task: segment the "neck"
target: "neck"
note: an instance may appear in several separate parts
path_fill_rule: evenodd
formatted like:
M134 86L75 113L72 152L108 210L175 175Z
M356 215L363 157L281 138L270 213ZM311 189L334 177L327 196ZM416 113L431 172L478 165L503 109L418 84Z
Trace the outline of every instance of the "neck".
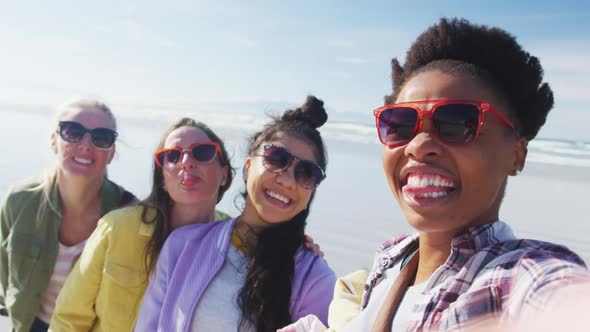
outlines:
M57 172L57 185L59 190L63 212L74 214L78 214L87 211L91 206L101 202L100 195L103 179L102 177L94 179L73 179L70 177L64 176L61 172Z
M439 268L449 257L451 249L451 243L455 233L431 233L421 232L419 236L419 258L417 271L414 284L418 284L428 280L435 270Z
M210 207L206 207L201 205L191 204L180 204L176 203L178 204L174 204L171 213L171 224L174 229L185 225L194 224L202 224L210 222L214 219L215 211L215 204L213 203Z

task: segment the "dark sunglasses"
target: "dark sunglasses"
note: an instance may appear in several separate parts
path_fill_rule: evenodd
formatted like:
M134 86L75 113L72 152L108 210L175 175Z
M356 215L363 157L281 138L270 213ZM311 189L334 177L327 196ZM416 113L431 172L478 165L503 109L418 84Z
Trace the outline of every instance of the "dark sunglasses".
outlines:
M326 176L323 169L319 165L312 161L307 160L303 160L293 155L283 147L275 145L265 145L263 148L263 154L258 156L263 157L263 166L269 171L275 173L280 173L288 169L296 159L298 162L294 170L294 176L296 181L305 188L311 190L315 189L325 178Z
M155 153L154 156L155 161L160 168L162 168L165 162L176 164L182 159L184 154L190 152L191 156L198 162L203 163L208 163L214 160L217 153L220 157L220 159L223 163L223 158L219 144L215 142L203 142L192 144L189 148L184 150L178 147L166 148L160 150Z
M376 126L380 141L391 148L407 144L418 132L422 125L424 115L430 116L433 124L433 131L440 140L452 144L464 144L476 140L484 120L484 113L488 111L517 133L513 124L506 116L493 109L490 104L478 101L451 99L439 99L437 100L428 100L386 105L375 110ZM432 106L424 110L419 107L426 104L432 104Z
M72 121L60 121L58 133L63 140L69 143L77 143L81 141L86 133L89 133L91 138L91 142L94 147L101 149L108 149L113 145L118 135L116 131L108 128L100 128L88 129L79 123Z

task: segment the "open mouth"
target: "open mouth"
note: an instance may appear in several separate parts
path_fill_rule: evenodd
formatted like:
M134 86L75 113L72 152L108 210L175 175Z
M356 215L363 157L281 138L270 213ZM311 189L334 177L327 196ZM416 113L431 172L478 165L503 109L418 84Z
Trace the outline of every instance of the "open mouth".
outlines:
M459 187L456 181L450 178L438 174L428 173L409 173L405 182L402 186L403 195L412 200L434 200L447 197L458 191Z
M72 158L75 163L83 165L89 165L93 164L93 160L91 159L81 157L77 157L77 156Z
M265 190L264 193L265 197L269 200L277 205L284 207L286 207L290 205L292 201L292 200L285 196L273 191L269 190Z

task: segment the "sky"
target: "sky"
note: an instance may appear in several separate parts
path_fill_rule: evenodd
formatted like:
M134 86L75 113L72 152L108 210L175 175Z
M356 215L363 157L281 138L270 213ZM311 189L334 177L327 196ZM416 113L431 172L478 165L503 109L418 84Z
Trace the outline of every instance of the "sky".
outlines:
M371 110L383 104L383 96L391 92L390 63L392 56L403 60L407 49L418 35L441 17L464 17L475 23L501 27L514 34L526 50L539 57L545 70L545 79L555 90L556 106L538 137L585 140L590 142L590 134L583 120L589 120L590 86L590 5L581 1L394 1L334 1L330 0L236 1L124 1L0 1L0 105L56 105L73 96L89 96L101 98L122 109L130 105L160 105L164 107L199 107L203 105L238 108L243 105L301 104L306 94L314 94L323 99L330 110L338 114L350 112L371 114Z

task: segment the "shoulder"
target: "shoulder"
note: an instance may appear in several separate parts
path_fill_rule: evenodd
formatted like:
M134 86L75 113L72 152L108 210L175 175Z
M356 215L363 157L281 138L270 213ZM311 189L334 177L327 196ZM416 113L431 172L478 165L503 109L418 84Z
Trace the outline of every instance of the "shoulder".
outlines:
M332 286L336 283L336 276L333 270L331 269L323 258L308 250L302 247L297 252L295 258L295 274L304 275L308 280L310 277L314 280L324 279L330 282Z
M112 229L120 229L137 228L142 223L141 219L144 207L140 205L133 205L113 210L106 214L100 219L99 223L103 223L108 227ZM148 213L156 213L153 209L148 209Z
M568 266L577 266L585 268L586 266L582 258L565 246L548 242L526 239L512 240L499 243L485 249L486 252L497 252L501 254L494 260L496 264L510 264L516 267L527 266L536 266L535 270L541 272L547 267L553 267L561 265Z
M205 224L193 224L180 227L176 229L170 234L165 243L163 249L177 251L181 251L187 248L192 249L197 245L207 247L207 248L212 247L223 248L227 247L235 219L214 222L210 222Z
M41 177L34 177L19 182L11 186L8 191L6 195L6 200L12 200L20 198L31 197L37 195L41 195L44 187L46 183Z

